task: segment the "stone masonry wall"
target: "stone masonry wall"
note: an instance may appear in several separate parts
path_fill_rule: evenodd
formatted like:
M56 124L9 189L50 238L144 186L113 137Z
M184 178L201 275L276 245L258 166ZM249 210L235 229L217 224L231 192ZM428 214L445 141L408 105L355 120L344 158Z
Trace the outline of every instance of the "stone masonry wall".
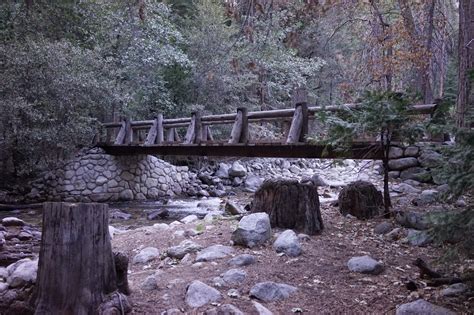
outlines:
M155 199L161 197L179 195L188 190L189 182L188 166L179 167L174 166L153 156L146 155L132 156L113 156L105 154L101 149L94 148L68 162L67 164L54 172L47 173L43 178L32 183L32 189L27 198L34 200L60 200L72 202L98 202Z
M439 177L438 172L432 171L441 164L444 160L443 154L439 153L440 147L426 146L419 146L399 147L395 146L391 148L389 155L390 160L389 165L390 172L389 175L393 178L399 178L403 180L409 179L427 183L432 181L436 184L442 184L442 181Z

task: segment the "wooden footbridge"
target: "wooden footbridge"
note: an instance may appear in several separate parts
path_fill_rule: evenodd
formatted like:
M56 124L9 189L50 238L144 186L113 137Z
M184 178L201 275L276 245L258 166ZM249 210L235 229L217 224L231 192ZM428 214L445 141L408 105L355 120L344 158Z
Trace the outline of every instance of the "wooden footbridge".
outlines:
M99 144L108 154L117 155L151 154L158 155L213 156L256 157L315 158L338 158L342 157L357 159L382 159L382 151L379 144L374 141L361 142L352 144L352 148L343 152L325 145L315 144L307 141L309 121L317 118L317 113L322 111L336 112L346 108L356 109L359 105L355 104L322 107L314 106L309 106L304 101L296 104L294 108L277 110L249 112L246 108L238 108L236 113L202 116L200 112L193 112L191 117L166 119L160 113L154 120L135 121L125 118L122 121L102 124L107 130L107 136ZM266 139L251 140L258 138L249 133L249 124L260 123L270 122L280 126L283 130L281 139L264 140ZM215 140L211 129L217 125L233 125L227 140ZM409 111L415 115L432 115L436 107L435 103L426 105L412 105ZM180 137L178 130L182 132L184 139Z

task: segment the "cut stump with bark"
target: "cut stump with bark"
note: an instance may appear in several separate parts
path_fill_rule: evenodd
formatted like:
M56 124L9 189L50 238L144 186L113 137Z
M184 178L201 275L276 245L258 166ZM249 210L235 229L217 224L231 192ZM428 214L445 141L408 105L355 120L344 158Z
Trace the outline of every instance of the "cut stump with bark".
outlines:
M369 219L379 215L383 207L383 199L382 194L372 183L364 181L357 181L351 183L342 189L338 197L339 211L344 215L350 214L360 219Z
M323 222L321 217L319 200L317 186L311 183L301 183L296 180L291 180L278 179L274 180L266 180L256 192L252 203L251 212L266 212L270 218L271 226L296 230L311 235L317 234L321 232L323 228Z
M91 203L45 203L43 210L43 227L39 261L38 278L36 290L36 309L35 314L111 314L121 312L126 302L118 292L119 286L128 290L128 286L123 283L124 279L119 279L123 282L118 284L116 266L112 250L108 227L108 205ZM114 294L118 296L119 305L112 305L106 297ZM110 307L105 309L100 305L105 302L109 302ZM119 264L123 270L124 259L122 259Z

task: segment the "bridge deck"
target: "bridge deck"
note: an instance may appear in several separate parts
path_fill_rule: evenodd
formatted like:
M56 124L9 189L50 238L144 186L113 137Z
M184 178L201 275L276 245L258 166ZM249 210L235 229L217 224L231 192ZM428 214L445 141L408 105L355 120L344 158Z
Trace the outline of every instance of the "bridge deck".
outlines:
M236 144L218 143L212 143L190 144L175 144L143 145L136 144L126 145L113 145L104 143L99 145L109 154L114 155L132 155L139 154L195 156L222 156L245 157L270 157L293 158L333 158L372 159L382 159L382 151L379 144L371 143L356 143L352 144L350 149L346 150L337 150L325 145L302 143L285 144L279 143L240 143Z

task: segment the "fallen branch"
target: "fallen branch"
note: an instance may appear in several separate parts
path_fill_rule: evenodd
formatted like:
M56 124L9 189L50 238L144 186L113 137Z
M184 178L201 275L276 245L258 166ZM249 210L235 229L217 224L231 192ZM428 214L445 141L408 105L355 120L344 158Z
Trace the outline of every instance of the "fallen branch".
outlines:
M428 278L442 278L442 275L439 273L430 268L424 260L420 258L418 258L412 263L420 269L420 278L425 278L425 274Z

